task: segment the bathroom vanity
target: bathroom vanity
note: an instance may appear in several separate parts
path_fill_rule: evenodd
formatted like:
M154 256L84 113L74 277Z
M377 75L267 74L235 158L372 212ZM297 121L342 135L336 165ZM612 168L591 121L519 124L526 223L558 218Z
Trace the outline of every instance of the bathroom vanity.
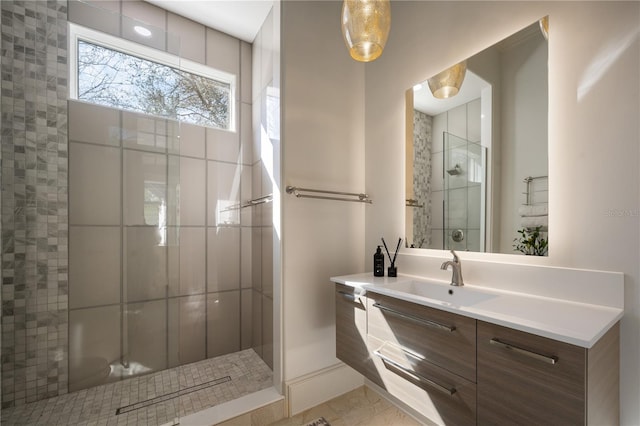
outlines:
M444 282L406 276L379 278L368 273L330 278L335 284L336 316L336 356L371 381L434 422L447 425L534 424L618 424L619 417L619 321L622 316L622 309L473 286L453 287Z

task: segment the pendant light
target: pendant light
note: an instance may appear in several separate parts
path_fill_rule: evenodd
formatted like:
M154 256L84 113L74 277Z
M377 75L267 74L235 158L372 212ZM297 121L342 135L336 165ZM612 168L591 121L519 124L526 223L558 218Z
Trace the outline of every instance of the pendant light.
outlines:
M353 59L362 62L369 62L378 58L382 53L388 37L391 17L390 12L390 0L344 0L342 11L342 21L341 26L345 42Z
M465 77L466 71L466 60L443 71L429 79L428 82L429 87L434 97L440 99L445 99L455 96L459 91Z
M541 31L546 41L547 40L549 39L549 16L547 15L539 20L539 23Z

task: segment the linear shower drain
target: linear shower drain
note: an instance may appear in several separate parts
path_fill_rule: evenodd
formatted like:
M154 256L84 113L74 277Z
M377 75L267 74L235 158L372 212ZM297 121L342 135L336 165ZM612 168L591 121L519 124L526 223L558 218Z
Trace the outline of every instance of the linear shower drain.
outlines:
M124 414L129 412L148 407L152 405L168 401L172 399L215 386L231 381L230 376L225 376L215 380L181 389L177 391L139 402L118 408L116 411L116 415Z

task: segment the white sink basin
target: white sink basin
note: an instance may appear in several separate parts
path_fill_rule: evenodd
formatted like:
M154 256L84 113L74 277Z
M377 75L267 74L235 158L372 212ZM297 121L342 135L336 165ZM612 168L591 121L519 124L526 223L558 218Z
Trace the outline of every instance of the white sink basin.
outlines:
M404 294L434 300L448 305L459 306L469 306L497 297L496 295L465 286L459 287L454 286L444 283L428 281L412 280L408 280L395 283L389 283L367 286L367 291L376 292L392 296L401 296Z

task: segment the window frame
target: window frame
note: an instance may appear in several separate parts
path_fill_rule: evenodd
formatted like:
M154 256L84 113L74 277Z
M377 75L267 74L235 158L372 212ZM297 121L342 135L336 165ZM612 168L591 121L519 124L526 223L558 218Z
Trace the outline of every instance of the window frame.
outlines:
M117 51L121 53L164 65L186 72L230 85L229 101L229 128L222 128L211 126L203 126L236 133L238 129L236 114L236 102L237 76L182 57L128 40L75 24L69 22L69 95L71 99L83 102L88 102L78 98L78 41L84 41L105 48ZM145 112L136 112L152 116L156 116ZM178 119L168 118L178 121ZM121 108L113 107L122 110Z

